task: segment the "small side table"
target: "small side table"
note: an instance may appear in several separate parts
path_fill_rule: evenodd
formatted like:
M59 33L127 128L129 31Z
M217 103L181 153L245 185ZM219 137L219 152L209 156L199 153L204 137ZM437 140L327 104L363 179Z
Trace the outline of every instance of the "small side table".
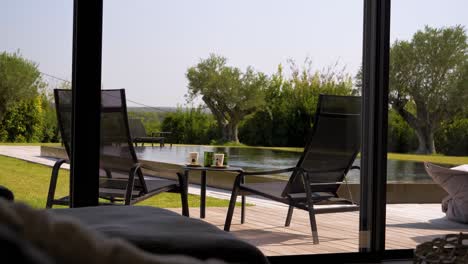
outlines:
M205 218L206 204L206 175L207 171L224 172L232 172L243 173L243 169L238 167L230 167L232 166L224 167L207 167L201 166L199 167L186 165L188 166L184 166L185 179L188 187L188 183L189 173L191 171L201 171L201 181L200 204L200 218ZM242 202L243 206L245 203L245 196L242 195ZM242 210L244 207L244 206L243 207L242 205Z

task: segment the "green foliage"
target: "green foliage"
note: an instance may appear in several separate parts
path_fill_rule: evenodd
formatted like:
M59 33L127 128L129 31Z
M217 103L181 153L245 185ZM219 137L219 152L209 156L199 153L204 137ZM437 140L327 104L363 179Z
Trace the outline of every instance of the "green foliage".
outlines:
M43 117L41 101L40 97L33 99L22 100L14 103L10 103L8 108L1 123L0 129L1 141L20 142L38 142L42 137Z
M59 131L54 107L45 95L42 94L32 99L27 99L15 102L10 104L5 113L3 119L0 123L0 142L59 142Z
M175 113L169 113L162 123L161 127L163 131L172 132L167 138L167 142L175 143L194 144L208 144L219 136L218 128L217 128L215 120L211 114L204 113L202 107L186 109L178 108Z
M388 152L407 153L414 152L416 149L418 144L417 137L414 131L403 119L397 112L392 109L389 110L388 125Z
M149 134L162 131L161 128L161 121L160 116L157 112L153 112L129 111L128 113L128 117L131 118L138 119L142 120L142 122L144 126L147 133Z
M37 96L38 90L43 84L40 78L40 73L37 68L36 64L23 58L18 52L11 54L3 51L0 55L0 120L2 120L6 111L10 106L13 108L18 107L18 102L22 100L31 100Z
M40 132L38 131L35 133L41 133L39 137L39 142L59 142L60 138L59 130L55 108L53 104L47 97L44 93L41 96L42 120L42 127Z
M290 69L292 73L290 78L283 77L283 70L280 64L277 73L272 76L269 85L265 91L265 100L269 103L259 111L254 114L249 116L245 121L241 123L240 134L240 138L243 143L250 145L275 146L303 146L305 143L305 136L312 126L314 116L318 100L319 94L326 94L349 95L353 93L351 77L343 73L343 71L335 71L336 67L331 67L324 71L313 71L312 64L310 59L306 59L304 66L299 67L291 60L289 61Z
M4 52L0 54L0 141L19 142L56 142L58 139L58 131L54 108L49 99L50 95L47 95L44 89L45 83L41 80L39 71L36 64L23 58L19 53L15 53L11 54Z
M256 72L249 66L244 73L239 68L227 66L227 59L223 57L211 54L209 58L201 61L195 66L188 69L186 75L189 82L188 100L192 100L200 95L204 102L214 115L219 126L222 130L222 141L233 141L238 142L238 124L245 116L254 112L265 103L263 92L268 82L267 76L260 72Z
M462 118L464 119L459 119L452 122L444 122L440 129L436 132L436 145L440 152L446 155L463 156L468 156L468 118Z

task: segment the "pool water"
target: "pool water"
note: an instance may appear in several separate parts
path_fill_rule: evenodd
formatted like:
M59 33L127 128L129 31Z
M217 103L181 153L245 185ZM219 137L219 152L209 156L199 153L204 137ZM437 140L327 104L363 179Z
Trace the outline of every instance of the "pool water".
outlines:
M191 146L175 146L171 147L136 147L136 151L139 159L158 161L168 163L185 164L188 160L188 152L199 152L200 163L203 163L203 155L204 151L225 152L228 154L229 165L243 168L246 170L268 170L292 167L296 165L301 153L276 150L229 147ZM387 160L387 182L407 182L430 183L432 182L431 178L426 173L422 162L405 161L395 160ZM359 170L354 170L347 174L349 182L359 182ZM354 163L355 166L361 164L358 158Z

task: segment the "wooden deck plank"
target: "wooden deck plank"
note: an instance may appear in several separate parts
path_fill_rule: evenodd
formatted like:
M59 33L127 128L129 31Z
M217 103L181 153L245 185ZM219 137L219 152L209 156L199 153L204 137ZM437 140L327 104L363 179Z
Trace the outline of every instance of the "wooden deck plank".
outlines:
M353 252L358 251L359 225L359 212L350 212L316 215L320 244L313 245L311 231L307 212L295 209L290 227L284 226L287 211L287 207L281 207L257 205L246 207L246 220L245 224L240 224L240 208L236 208L231 227L232 234L256 246L267 256L302 254ZM468 225L448 221L440 210L440 205L428 204L392 204L387 206L386 248L391 249L414 248L417 244L448 234L463 232L468 232ZM227 208L214 208L207 208L205 220L223 230ZM190 208L190 214L197 219L199 213L199 208ZM179 208L173 211L180 212Z

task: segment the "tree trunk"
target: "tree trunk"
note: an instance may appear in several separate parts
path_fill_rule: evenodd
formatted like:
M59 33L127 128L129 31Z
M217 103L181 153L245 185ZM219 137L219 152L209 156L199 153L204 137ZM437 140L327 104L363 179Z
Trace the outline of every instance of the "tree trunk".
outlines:
M224 125L222 129L222 141L225 142L232 142L239 143L238 134L238 122L232 122L231 120L231 122Z
M398 112L400 114L410 127L414 129L418 139L419 145L416 153L421 154L432 154L436 153L434 141L434 132L435 128L431 124L437 123L437 120L431 120L428 118L423 118L419 116L415 116L406 110L404 108L404 104L398 104L392 104ZM426 109L418 108L418 110L421 116L428 117Z
M230 135L231 137L229 141L232 141L236 143L239 143L238 134L238 122L234 122L230 124L230 128L231 132Z
M227 123L220 124L218 123L221 127L222 136L221 141L224 142L228 142L229 140L229 124Z
M415 131L418 139L419 145L417 150L416 153L421 154L435 154L436 152L434 141L434 135L433 131L429 128L415 128Z

